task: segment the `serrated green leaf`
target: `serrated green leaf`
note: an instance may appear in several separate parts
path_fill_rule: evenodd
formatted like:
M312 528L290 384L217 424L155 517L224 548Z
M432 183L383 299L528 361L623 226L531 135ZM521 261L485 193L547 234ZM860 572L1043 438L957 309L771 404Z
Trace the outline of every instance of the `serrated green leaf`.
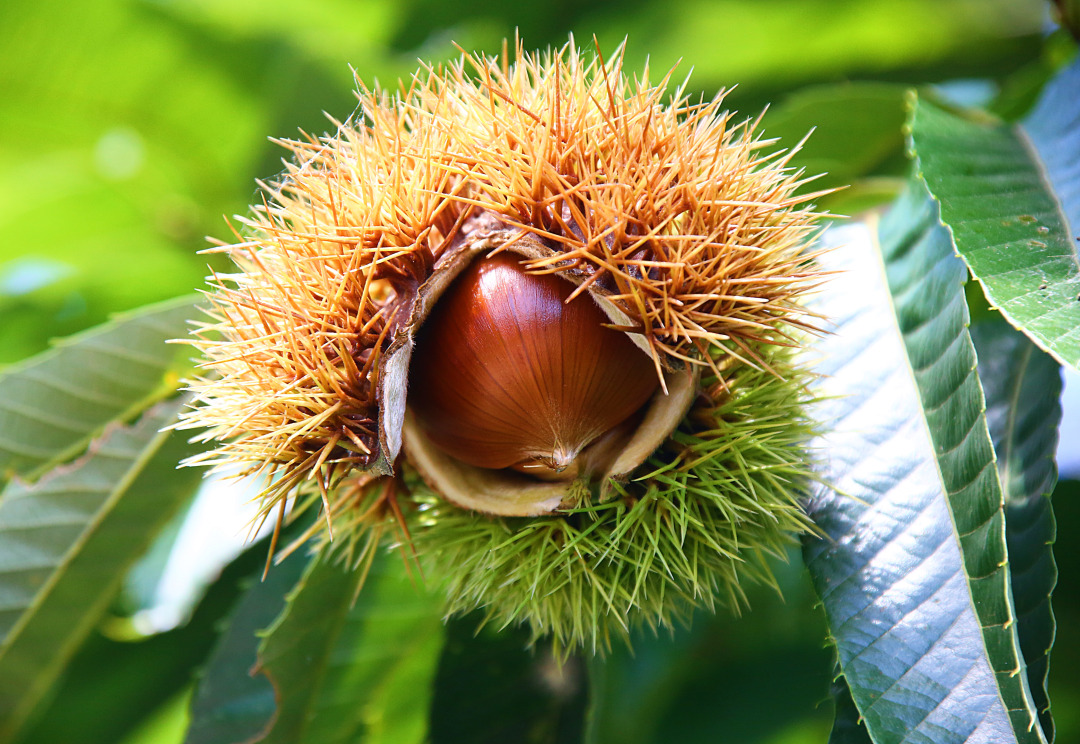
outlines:
M33 479L48 467L76 455L112 421L125 420L176 389L181 362L189 356L186 346L166 345L165 341L185 335L187 321L196 315L195 299L187 296L125 314L104 325L58 343L57 347L0 372L0 482L15 475Z
M34 484L12 481L0 496L0 742L8 741L25 721L106 607L130 565L143 553L157 530L191 493L200 476L195 470L176 471L176 463L192 450L183 437L159 431L173 421L184 400L176 399L158 404L131 426L115 425L94 442L84 458L53 471Z
M1026 662L1029 683L1047 741L1053 739L1053 726L1047 689L1050 651L1056 628L1049 598L1058 577L1051 546L1056 534L1050 495L1057 480L1054 460L1061 409L1062 380L1059 364L1001 319L991 319L972 325L971 334L978 356L978 371L986 397L987 420L997 456L997 464L1005 499L1006 531L1012 587L1021 648Z
M253 674L259 641L257 633L270 626L284 608L286 596L299 580L306 565L302 555L293 555L270 571L264 580L259 581L254 577L241 598L209 660L191 702L191 721L184 744L228 744L251 741L267 731L275 713L274 688L265 676Z
M1020 652L1004 531L1003 488L992 466L995 456L985 413L985 397L975 366L975 350L966 329L969 320L964 291L965 274L963 264L954 258L950 238L938 219L937 210L921 191L908 197L919 202L902 201L881 225L880 238L888 282L911 369L914 373L959 544L971 597L981 626L988 658L996 676L999 692L1021 741L1038 727L1033 715L1033 701Z
M419 744L425 740L431 687L444 638L440 599L413 582L398 556L378 556L354 606L361 573L321 559L314 560L289 598L285 611L269 631L259 650L259 665L274 686L278 714L267 736L259 740L268 744L329 744L362 740L370 744Z
M881 225L881 256L864 244L834 251L827 266L844 272L816 308L834 321L837 331L821 344L822 401L817 415L831 427L819 446L825 457L823 480L831 486L816 493L808 508L826 539L807 538L805 557L826 610L842 669L869 733L876 743L927 741L1044 742L1019 651L1006 560L1002 499L967 322L963 285L965 273L930 200L916 190L900 200Z
M957 251L983 288L990 303L1041 347L1061 362L1080 369L1080 260L1076 251L1080 217L1080 59L1045 86L1038 106L1021 125L1009 125L985 114L956 115L921 98L914 102L910 124L910 142L920 173L940 207L940 220L949 229Z

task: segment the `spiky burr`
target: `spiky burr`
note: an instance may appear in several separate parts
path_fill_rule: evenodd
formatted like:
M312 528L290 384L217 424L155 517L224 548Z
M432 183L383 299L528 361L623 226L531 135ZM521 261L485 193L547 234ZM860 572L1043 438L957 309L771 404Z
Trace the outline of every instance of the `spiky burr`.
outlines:
M563 570L584 572L556 585L522 581L539 557L518 549L493 556L494 566L458 557L460 571L448 579L450 607L490 606L497 617L526 620L567 640L596 642L603 617L648 605L651 624L724 593L736 598L745 535L758 535L750 551L776 550L784 532L807 526L795 502L810 467L799 447L810 427L802 415L804 374L791 357L816 324L800 300L822 280L807 245L820 218L786 154L758 135L759 121L740 121L723 109L723 96L694 102L680 85L669 98L670 73L653 85L647 68L634 79L623 73L621 48L608 60L582 53L572 42L548 54L466 55L442 68L424 68L395 92L361 87L358 113L328 136L283 142L294 158L229 243L214 248L231 256L239 271L212 278L210 318L193 335L208 373L190 381L199 401L183 422L217 447L194 460L265 476L264 512L282 514L289 499L322 501L327 523L353 539L392 519L403 538L435 554L511 524L494 515L530 515L547 523L539 532L587 529ZM565 299L595 305L602 325L626 336L651 367L661 391L619 428L592 433L577 450L593 453L567 482L539 481L446 451L454 429L428 434L409 410L408 382L432 378L410 371L414 345L462 271L500 252L524 267L523 276L551 274L570 288ZM661 503L683 532L667 556L624 541ZM492 598L488 577L518 586L508 600ZM607 598L582 624L586 593ZM527 591L554 597L547 605L516 602ZM639 578L631 589L619 586L623 569ZM707 559L686 555L688 545L715 553ZM742 405L754 396L768 405L757 413ZM680 565L664 578L655 561Z

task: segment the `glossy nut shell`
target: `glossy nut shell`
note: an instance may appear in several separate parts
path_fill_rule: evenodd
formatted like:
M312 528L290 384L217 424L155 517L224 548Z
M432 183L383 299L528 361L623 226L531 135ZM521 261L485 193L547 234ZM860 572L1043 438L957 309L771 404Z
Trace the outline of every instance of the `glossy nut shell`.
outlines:
M580 473L582 451L640 410L658 389L658 376L650 358L623 333L604 327L610 321L586 292L568 301L574 285L555 275L526 273L519 256L506 252L473 261L445 292L418 333L410 367L409 406L428 438L447 454L472 466L491 469L512 468L542 478L574 478Z

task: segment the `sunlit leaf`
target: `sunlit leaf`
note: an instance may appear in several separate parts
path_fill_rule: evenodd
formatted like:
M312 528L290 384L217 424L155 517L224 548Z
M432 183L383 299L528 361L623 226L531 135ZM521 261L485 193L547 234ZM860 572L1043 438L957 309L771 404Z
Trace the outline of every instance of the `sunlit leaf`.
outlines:
M13 362L42 350L47 338L73 333L105 321L110 314L187 293L203 284L207 262L221 267L220 257L196 255L207 235L228 233L221 215L239 213L251 197L255 175L268 176L281 166L276 158L257 171L258 156L272 149L266 135L293 133L297 122L285 119L281 130L271 128L281 78L266 62L279 52L266 47L258 58L235 42L182 23L164 23L161 12L178 4L153 2L70 4L62 0L4 0L0 38L0 142L0 276L6 263L54 266L62 276L50 285L28 286L16 297L0 295L0 363Z
M36 723L18 740L18 744L56 744L61 741L82 744L118 744L153 712L190 686L219 637L226 633L225 624L238 601L250 595L244 591L257 582L265 562L268 539L264 539L249 548L225 567L206 591L189 620L180 627L144 638L118 640L100 633L92 633L71 661L46 708L36 718ZM252 662L257 639L252 635L247 641ZM124 621L117 618L107 624L113 628ZM279 610L284 601L279 590L277 599ZM213 739L214 744L226 744L226 739ZM268 719L273 709L273 698L271 693ZM283 576L291 567L282 565ZM234 617L242 611L236 606Z
M110 602L127 569L143 553L157 531L191 493L200 475L192 469L176 472L176 462L192 450L183 437L159 431L173 421L183 402L176 399L158 404L132 426L114 426L92 444L85 457L51 472L34 484L12 481L0 495L0 741L8 741L25 721Z
M817 413L830 428L820 443L826 484L810 502L810 512L825 536L806 540L805 556L829 619L843 673L874 742L945 741L1044 742L1019 651L1007 569L1002 499L967 322L963 264L953 256L948 234L938 225L932 201L912 190L893 209L881 226L881 257L865 237L829 255L829 267L843 270L817 308L835 323L835 334L824 339L820 350L823 400Z
M827 0L774 0L770 3L693 1L673 4L647 3L635 13L620 13L616 22L596 25L604 49L628 36L632 47L642 45L641 56L649 55L654 70L665 70L681 59L693 65L696 84L713 88L739 83L736 93L747 95L764 86L792 87L812 81L877 77L876 71L905 69L925 80L927 68L940 67L956 75L962 69L986 71L1018 64L1038 50L1030 35L1039 33L1043 6L1032 0L985 0L975 3L928 0L877 0L872 3L838 3Z
M184 346L165 344L166 340L185 335L187 321L197 314L193 298L184 297L124 315L107 324L61 342L55 348L0 372L0 481L13 475L33 477L48 467L79 453L111 421L128 419L153 401L175 391L182 362L190 355Z
M956 250L983 287L987 298L1009 321L1061 362L1080 369L1080 258L1077 253L1077 239L1080 235L1080 59L1047 85L1035 110L1020 125L1009 125L985 114L959 115L920 98L915 102L911 119L911 143L921 175L940 206L941 221L950 231Z

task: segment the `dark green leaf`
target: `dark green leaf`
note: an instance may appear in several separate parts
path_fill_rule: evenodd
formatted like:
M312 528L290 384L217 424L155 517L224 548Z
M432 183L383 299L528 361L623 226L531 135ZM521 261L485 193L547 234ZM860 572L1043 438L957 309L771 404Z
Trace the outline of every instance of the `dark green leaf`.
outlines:
M176 472L176 463L193 450L181 436L159 431L173 421L184 400L176 399L158 404L132 426L115 425L93 443L86 455L75 463L52 471L33 486L13 480L0 496L0 741L7 741L19 729L101 615L131 565L145 551L156 532L192 492L200 475L193 469Z
M966 578L982 631L988 659L996 675L999 692L1008 710L1019 739L1024 740L1024 729L1033 726L1031 693L1025 675L1017 674L1024 666L1017 633L1004 531L1003 488L992 466L995 455L985 415L985 398L976 368L975 350L966 329L969 321L964 293L965 272L962 263L954 258L948 234L938 221L937 211L921 190L902 203L881 225L880 240L890 290L909 363L915 377L962 556Z
M711 744L718 741L751 744L785 741L823 742L829 730L831 712L826 704L834 662L833 653L820 642L826 632L824 617L808 577L793 551L791 563L775 562L774 568L781 595L772 587L746 586L749 609L740 617L723 610L714 615L699 612L690 628L657 634L637 633L631 648L614 648L606 658L590 658L588 668L590 706L587 743L592 744Z
M271 570L263 581L259 582L257 576L249 576L247 583L258 582L246 589L215 649L202 676L191 704L191 722L184 744L228 744L251 741L266 731L275 714L274 688L265 676L254 673L259 639L257 634L271 625L285 607L285 596L298 582L306 565L303 555L294 554Z
M810 512L825 536L806 540L805 557L825 607L843 672L869 733L875 742L948 741L1044 742L1019 651L1006 560L1002 499L967 322L963 288L965 273L929 199L917 191L906 194L881 224L881 257L864 244L832 252L828 267L844 271L817 308L835 322L836 332L822 343L820 419L831 424L819 447L826 457L823 478L832 487L821 489L810 502Z
M0 481L15 475L34 478L48 467L76 455L112 421L129 419L150 403L176 390L181 361L188 357L186 346L166 345L165 341L185 335L187 321L196 315L194 300L188 296L120 316L111 322L59 343L57 347L0 372Z
M1046 687L1050 652L1056 630L1049 597L1058 577L1051 547L1056 534L1050 496L1056 481L1054 458L1061 412L1061 369L1056 362L1003 320L985 320L972 326L971 334L978 356L978 372L986 395L987 420L996 451L999 475L1004 490L1008 555L1021 648L1027 664L1028 680L1047 740L1053 740L1053 726Z
M955 248L982 286L991 305L999 308L1009 321L1029 335L1036 344L1064 363L1080 369L1080 269L1076 241L1080 221L1080 60L1045 86L1039 104L1023 125L1009 125L987 115L959 116L922 99L915 102L911 119L911 143L921 174L940 207L941 219L951 233Z
M697 639L701 632L688 631L677 634L672 638L635 640L633 654L616 650L607 658L590 658L588 669L591 704L588 720L588 744L604 744L617 741L626 744L642 744L657 740L663 714L673 705L676 695L684 688L687 669L699 647Z
M420 744L427 735L427 713L444 634L440 599L417 586L408 575L399 556L378 556L359 598L355 598L361 573L324 560L314 561L288 599L287 608L268 633L259 651L260 667L273 684L279 708L271 730L262 741L268 744L330 744L355 741Z
M1080 740L1080 637L1074 629L1080 628L1080 593L1076 589L1080 584L1080 540L1067 538L1080 533L1080 480L1059 480L1052 497L1058 533L1064 537L1054 545L1054 556L1059 572L1059 582L1054 598L1054 614L1060 630L1055 640L1053 662L1050 666L1049 684L1054 706L1054 722L1057 732L1056 741L1062 744L1071 744Z
M560 665L547 644L528 651L529 633L521 629L507 629L497 633L490 628L478 629L479 617L469 616L449 622L446 644L439 663L431 707L429 739L434 744L501 744L505 742L529 742L533 744L573 744L582 740L585 713L589 699L584 659L573 655Z

